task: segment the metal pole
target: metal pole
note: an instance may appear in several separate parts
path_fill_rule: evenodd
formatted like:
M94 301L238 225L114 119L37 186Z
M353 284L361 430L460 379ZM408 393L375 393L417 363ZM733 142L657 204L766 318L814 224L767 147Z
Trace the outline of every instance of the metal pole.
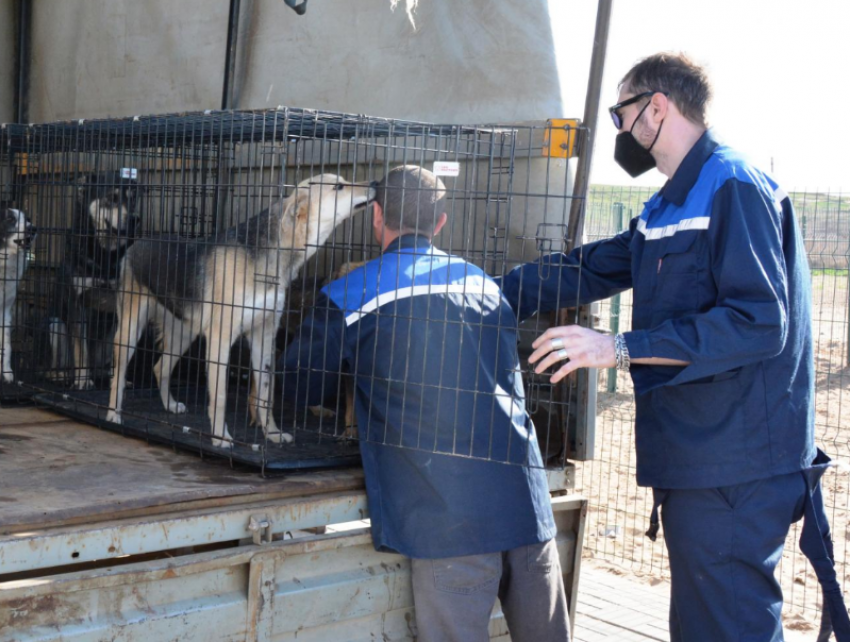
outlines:
M29 80L30 58L31 10L30 0L18 0L17 29L16 69L15 92L15 121L19 123L27 123L29 116Z
M233 81L235 76L236 54L240 8L241 0L230 0L227 38L222 97L221 109L225 110L233 108Z
M587 190L598 119L602 82L612 10L612 0L599 0L592 56L586 98L583 124L587 129L586 146L580 150L579 164L572 192L573 196L568 224L567 251L571 250L582 243L584 220L583 197Z
M599 0L583 122L587 130L586 138L579 152L579 163L571 194L572 196L565 248L568 253L582 242L585 211L585 202L588 189L593 146L597 124L601 90L613 0ZM576 374L577 399L576 432L584 434L585 439L576 438L576 442L583 441L582 453L575 453L583 459L593 456L595 433L591 434L595 427L595 396L598 375L596 369L581 369ZM566 447L569 442L569 406L570 390L567 378L554 389L557 403L558 424L563 427ZM561 309L553 312L553 325L562 326L570 322L570 309ZM587 308L587 314L576 314L576 322L586 327L592 327L594 315Z
M611 334L615 335L619 333L620 304L620 294L616 294L612 299L610 307L609 322L611 330ZM623 222L624 204L618 202L613 205L616 225L616 233L622 232L623 226ZM607 375L607 390L610 394L616 392L617 382L617 368L608 368Z

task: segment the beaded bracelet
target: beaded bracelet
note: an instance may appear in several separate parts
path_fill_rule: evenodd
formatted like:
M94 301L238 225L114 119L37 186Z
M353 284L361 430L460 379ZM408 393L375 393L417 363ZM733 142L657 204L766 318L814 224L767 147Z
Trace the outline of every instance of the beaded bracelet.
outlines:
M617 370L628 371L630 368L630 358L628 348L623 334L617 334L615 337L615 344L616 366Z

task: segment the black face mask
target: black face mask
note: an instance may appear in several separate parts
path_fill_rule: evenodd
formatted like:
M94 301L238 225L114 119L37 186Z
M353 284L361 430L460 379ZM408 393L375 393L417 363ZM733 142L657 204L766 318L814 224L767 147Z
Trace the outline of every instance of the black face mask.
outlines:
M647 103L638 115L629 131L618 134L616 138L614 159L634 179L656 166L656 161L650 153L658 139L663 121L660 125L655 138L648 149L643 147L632 134L634 127L650 103Z

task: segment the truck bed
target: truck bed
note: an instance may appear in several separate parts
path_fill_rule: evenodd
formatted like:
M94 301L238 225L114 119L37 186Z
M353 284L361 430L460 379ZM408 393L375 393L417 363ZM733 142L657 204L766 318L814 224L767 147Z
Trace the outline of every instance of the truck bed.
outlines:
M342 491L363 490L363 473L358 467L289 474L264 478L254 470L230 466L227 461L202 458L105 431L35 407L0 408L0 534L173 512Z
M230 467L221 460L210 461L111 433L35 408L0 408L0 642L65 642L207 640L211 642L325 640L414 642L415 632L409 561L401 555L375 552L368 528L350 527L369 515L361 470L337 469L263 478L257 472ZM586 499L559 489L552 500L559 532L556 538L571 616L575 615ZM490 640L511 642L498 602L490 619Z

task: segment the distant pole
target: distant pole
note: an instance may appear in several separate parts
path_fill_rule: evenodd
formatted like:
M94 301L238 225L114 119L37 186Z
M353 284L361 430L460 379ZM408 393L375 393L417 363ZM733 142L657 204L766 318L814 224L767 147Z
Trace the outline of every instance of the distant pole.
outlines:
M848 231L848 248L846 253L847 281L847 307L846 305L847 321L846 354L846 365L850 367L850 228ZM842 200L839 193L838 204L839 202L839 214L838 219L841 220L840 212Z

